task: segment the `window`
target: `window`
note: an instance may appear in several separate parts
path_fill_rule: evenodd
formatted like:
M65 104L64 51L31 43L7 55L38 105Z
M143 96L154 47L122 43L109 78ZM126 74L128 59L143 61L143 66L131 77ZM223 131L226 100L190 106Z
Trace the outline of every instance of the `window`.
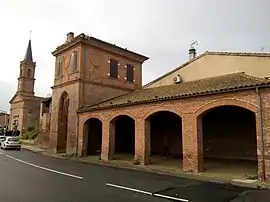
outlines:
M113 59L110 59L110 77L113 78L118 78L118 61Z
M78 56L76 55L78 55L76 51L75 50L72 54L72 62L71 71L73 72L77 70L77 60Z
M27 77L31 77L32 72L31 69L28 69L27 72Z
M134 67L132 65L128 64L127 65L127 70L126 75L127 73L126 77L127 79L126 80L130 82L133 82L134 80Z
M58 78L62 76L62 59L58 59L57 62L56 73L57 71L56 75Z

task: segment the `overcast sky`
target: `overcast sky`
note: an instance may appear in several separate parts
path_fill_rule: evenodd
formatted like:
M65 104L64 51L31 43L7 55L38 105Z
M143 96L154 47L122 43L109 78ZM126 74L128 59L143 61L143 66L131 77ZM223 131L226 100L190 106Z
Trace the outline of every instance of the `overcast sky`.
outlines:
M29 31L32 30L32 41L33 57L37 64L36 71L36 80L35 91L37 96L45 96L51 93L51 87L53 83L54 67L54 58L50 53L58 46L65 42L66 34L71 31L76 35L83 33L112 43L149 56L150 60L143 64L143 80L144 84L173 69L188 60L188 52L189 44L194 40L199 40L198 52L199 54L207 50L212 51L230 51L259 52L261 46L269 46L265 51L270 52L270 1L264 0L175 0L67 0L0 0L0 17L1 27L0 31L1 45L0 52L1 64L0 91L1 95L0 104L0 109L9 110L8 100L16 93L19 65L24 56L29 38Z

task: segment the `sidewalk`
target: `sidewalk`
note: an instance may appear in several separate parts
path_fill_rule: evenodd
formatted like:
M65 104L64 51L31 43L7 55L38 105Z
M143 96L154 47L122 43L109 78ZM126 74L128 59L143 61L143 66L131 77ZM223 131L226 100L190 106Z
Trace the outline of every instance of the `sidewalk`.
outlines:
M42 153L46 151L45 150L31 145L27 144L22 144L22 148L28 150L38 153Z
M149 165L145 166L139 165L135 165L130 161L112 160L114 161L103 161L98 159L98 157L85 157L69 156L65 154L61 154L51 153L45 150L34 145L22 143L22 148L30 151L58 158L66 159L83 162L85 163L96 164L100 165L120 168L140 171L154 173L163 175L167 175L176 177L180 177L205 181L209 181L216 182L224 184L231 184L244 187L259 188L257 187L266 188L270 187L270 183L261 183L257 180L252 180L232 179L227 176L214 173L192 173L184 172L178 169L174 169L166 167Z

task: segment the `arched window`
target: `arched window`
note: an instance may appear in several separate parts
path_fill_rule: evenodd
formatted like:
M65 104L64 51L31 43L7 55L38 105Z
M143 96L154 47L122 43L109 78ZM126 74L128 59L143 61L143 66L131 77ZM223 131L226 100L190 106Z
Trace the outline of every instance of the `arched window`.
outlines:
M32 72L31 69L28 69L27 74L28 77L31 77Z

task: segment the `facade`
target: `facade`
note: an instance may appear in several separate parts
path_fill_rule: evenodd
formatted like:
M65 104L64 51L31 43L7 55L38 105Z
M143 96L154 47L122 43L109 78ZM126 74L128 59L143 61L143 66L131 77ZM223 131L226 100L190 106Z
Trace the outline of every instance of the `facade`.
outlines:
M55 77L52 89L52 97L43 100L40 105L39 118L39 141L48 143L50 149L55 152L61 152L83 156L92 155L98 155L105 161L121 158L122 154L132 155L134 163L144 165L155 163L155 156L163 156L179 161L179 168L189 172L202 172L206 170L205 163L208 159L247 161L254 165L260 179L265 180L270 180L270 168L268 139L270 134L269 118L270 80L270 54L264 53L250 53L208 52L196 57L195 49L189 51L191 60L142 87L142 65L147 57L117 46L83 34L74 37L74 33L68 33L65 43L60 46L52 53L55 57Z
M9 124L9 119L10 115L5 112L1 111L3 112L0 112L0 126L8 126Z
M142 86L142 63L149 58L144 56L108 43L95 38L87 36L84 33L74 38L74 33L68 33L65 43L58 47L52 54L56 57L54 86L52 87L52 91L50 119L50 133L49 137L51 149L56 152L65 152L72 154L77 152L78 143L77 139L79 119L77 114L77 110L80 106L87 105L93 105L98 103L132 91Z
M181 75L181 79L183 82L196 80L199 79L213 77L227 74L240 72L244 72L249 75L256 77L262 78L266 77L270 77L270 71L268 67L270 66L270 53L250 53L228 52L211 52L207 51L197 57L192 58L187 62L178 67L172 71L167 73L144 86L146 88L156 87L160 86L169 85L174 83L173 78L177 76L177 75Z
M137 90L127 94L93 106L81 106L78 111L79 115L79 133L78 154L84 156L100 152L102 160L111 160L117 158L117 153L131 153L134 157L134 161L143 165L150 164L152 155L162 155L164 143L163 136L169 136L169 149L172 156L181 159L181 166L184 171L201 172L205 171L204 159L209 158L214 159L247 160L256 164L258 175L261 180L270 180L270 163L268 159L269 151L267 140L270 132L268 124L269 116L269 70L270 54L258 53L221 53L207 52L197 58L193 58L185 64ZM129 148L123 148L131 141ZM128 125L129 129L125 129L122 125ZM102 144L97 148L96 144ZM130 138L126 138L128 134Z
M143 165L151 163L151 149L157 150L163 146L159 145L154 148L152 144L161 141L156 138L161 133L171 133L171 141L174 144L171 149L175 155L181 156L182 160L182 169L186 171L197 172L202 172L204 169L203 163L204 155L211 157L254 160L258 162L258 171L261 178L266 177L269 181L270 163L267 159L270 150L266 141L264 145L264 157L261 156L261 148L260 139L263 137L267 141L269 134L269 106L270 93L269 88L270 80L264 78L260 79L249 76L243 73L235 73L222 76L188 82L171 86L166 86L141 90L109 101L96 106L80 108L79 141L79 147L80 155L87 155L87 151L90 144L87 140L91 135L95 135L94 131L89 133L89 120L94 119L98 119L101 123L102 137L101 158L105 160L115 159L115 156L117 119L122 116L126 116L133 120L134 136L134 160L139 162ZM244 122L235 122L231 123L230 128L235 128L234 134L230 134L230 139L225 136L219 140L216 138L216 145L212 145L203 140L203 127L208 128L209 137L212 142L215 138L215 132L210 133L212 129L217 133L222 133L221 129L224 122L215 122L218 117L224 115L224 110L231 113L227 120L231 120L235 117L239 116ZM167 120L169 120L167 128L172 130L165 130L157 127ZM212 112L212 117L208 117L208 121L212 119L212 123L206 123L207 120L203 120L206 114ZM154 130L153 128L155 116L159 116L159 123ZM216 113L220 112L213 119L213 109L217 109ZM242 131L238 129L238 124L242 125ZM207 147L210 147L210 152L206 151ZM162 121L162 116L167 118ZM174 126L169 124L174 122ZM228 147L223 147L224 143ZM238 146L242 144L242 149ZM176 117L172 117L173 113Z
M14 121L17 121L18 125L18 130L20 130L22 134L26 132L30 129L37 131L39 130L39 122L40 102L45 98L35 96L34 90L35 82L35 72L36 64L33 60L32 54L31 39L29 41L24 60L20 62L20 71L18 81L17 91L10 101L10 117L9 128L12 129Z

